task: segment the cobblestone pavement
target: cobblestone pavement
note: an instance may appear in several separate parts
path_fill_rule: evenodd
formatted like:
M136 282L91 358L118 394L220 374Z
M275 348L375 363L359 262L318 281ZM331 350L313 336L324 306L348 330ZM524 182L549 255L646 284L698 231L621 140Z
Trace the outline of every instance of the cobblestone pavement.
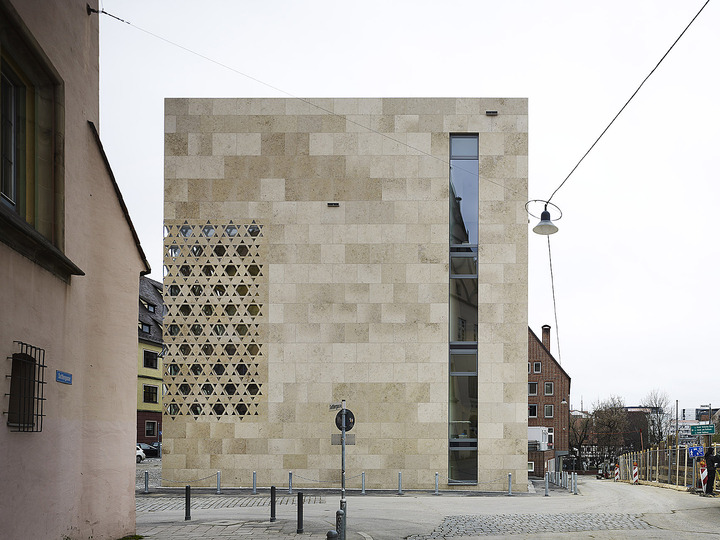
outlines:
M260 496L221 496L211 495L209 496L192 496L191 501L191 510L198 509L244 508L251 507L270 507L270 497ZM185 511L185 499L181 497L172 497L155 496L151 497L136 497L136 512L157 512L179 510ZM276 496L276 506L297 505L297 496ZM322 496L303 495L303 505L324 503L326 499Z
M429 540L471 536L508 535L554 533L584 532L604 530L613 530L617 531L639 529L655 529L638 516L629 514L607 514L574 513L570 514L515 514L476 516L452 516L446 517L441 525L428 535L410 535L407 540Z
M148 471L149 478L148 479L149 486L160 486L161 482L161 458L147 458L136 465L136 490L144 490L144 475L145 471Z
M551 487L549 496L544 496L541 483L528 493L513 494L443 493L436 498L430 492L399 495L390 493L348 494L348 520L347 540L497 540L505 538L523 540L576 540L581 539L608 540L694 540L720 537L720 506L717 499L697 496L690 493L643 485L637 486L585 478L580 482L579 495ZM304 491L304 532L297 533L297 495L277 494L277 520L271 523L268 491L256 495L230 489L217 496L212 488L193 491L191 520L184 520L184 489L155 489L152 485L150 494L137 493L136 533L150 540L251 538L257 540L300 538L311 540L327 540L327 532L334 528L339 499L337 493Z

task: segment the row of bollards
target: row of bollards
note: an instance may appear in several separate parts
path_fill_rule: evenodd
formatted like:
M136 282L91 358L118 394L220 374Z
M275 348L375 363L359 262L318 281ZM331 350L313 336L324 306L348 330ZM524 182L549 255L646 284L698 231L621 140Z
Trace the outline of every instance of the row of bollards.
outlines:
M304 498L302 492L297 492L297 533L304 533L304 528L303 522L304 520ZM271 485L270 492L270 522L276 522L276 487ZM185 485L185 521L191 520L191 485Z
M149 471L144 471L144 487L143 494L149 494ZM255 495L258 493L257 486L257 473L253 470L252 477L252 494ZM216 494L221 494L221 472L217 470L216 477ZM363 470L361 474L361 494L366 495L366 474ZM293 494L293 473L289 471L288 478L288 494ZM402 472L398 472L398 486L397 495L404 495L402 484ZM435 484L434 495L440 495L439 486L439 473L435 472ZM509 474L509 484L508 491L511 496L511 474ZM555 479L554 483L559 484L561 480ZM547 473L550 474L561 474L559 473Z
M552 472L548 471L545 475L545 496L549 496L549 484L552 477L552 482L556 485L568 490L575 495L578 495L577 486L577 473L575 472L570 473L563 471L554 471Z
M334 539L345 540L346 522L346 516L345 506L341 502L341 509L336 512L336 530L327 531L327 539ZM297 492L297 533L300 534L304 532L304 500L302 492ZM271 485L270 492L270 522L276 522L276 487ZM185 485L185 521L191 520L191 485ZM400 472L398 476L398 495L403 495L402 488L402 473ZM574 493L577 494L577 474L573 473L571 482L571 486L574 486ZM512 495L512 475L508 473L508 495ZM548 496L548 484L550 473L548 472L545 477L545 495ZM439 474L436 472L436 485L435 494L439 495ZM146 471L145 484L145 492L148 493L148 478ZM217 493L220 493L220 474L218 471L218 476ZM255 474L253 476L253 492L256 493ZM363 493L364 491L364 472L363 474Z

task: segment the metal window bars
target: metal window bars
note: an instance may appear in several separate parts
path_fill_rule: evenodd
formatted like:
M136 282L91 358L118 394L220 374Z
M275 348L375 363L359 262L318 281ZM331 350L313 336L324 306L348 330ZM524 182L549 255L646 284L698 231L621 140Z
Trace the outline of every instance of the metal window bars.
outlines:
M13 432L42 432L44 410L45 360L45 350L20 341L13 341L18 351L6 358L12 362L10 375L5 376L10 379L10 392L5 395L9 396L7 415L7 424Z

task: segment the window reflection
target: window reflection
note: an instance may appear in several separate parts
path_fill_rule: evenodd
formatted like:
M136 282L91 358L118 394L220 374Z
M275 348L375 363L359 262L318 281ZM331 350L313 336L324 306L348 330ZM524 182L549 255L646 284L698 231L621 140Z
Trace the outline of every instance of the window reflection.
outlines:
M461 279L450 279L449 317L450 321L450 341L476 341L476 333L472 330L478 326L478 283L477 278L471 278Z
M450 439L477 439L478 398L478 394L477 390L478 386L476 374L471 376L453 376L450 380L449 412L450 424Z
M449 422L448 475L450 483L476 483L478 475L478 455L477 450L478 428L478 359L477 355L478 311L478 272L479 182L478 135L452 135L450 139L450 210L449 235L450 253L449 324L450 340L455 350L450 350L449 405Z

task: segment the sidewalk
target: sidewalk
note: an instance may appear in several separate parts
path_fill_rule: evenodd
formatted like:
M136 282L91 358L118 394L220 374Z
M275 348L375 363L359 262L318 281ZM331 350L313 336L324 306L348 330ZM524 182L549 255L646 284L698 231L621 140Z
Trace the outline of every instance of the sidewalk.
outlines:
M717 499L672 490L580 477L578 496L554 486L546 498L542 482L534 482L535 493L495 494L443 492L438 497L429 492L406 492L402 497L393 492L363 494L348 492L347 503L348 515L347 540L481 540L509 538L513 540L548 540L590 538L597 540L635 539L674 540L716 537L720 528L720 505ZM229 538L280 539L288 538L327 539L327 532L335 527L335 514L339 506L339 493L304 491L304 533L297 533L297 493L277 492L276 522L271 523L268 490L262 490L255 496L248 490L227 490L219 496L211 489L192 491L191 520L185 521L184 490L163 488L146 495L137 493L137 533L150 540L192 539L225 540Z
M191 495L191 520L185 521L184 489L161 488L149 494L137 493L137 533L149 539L162 540L193 538L213 539L242 538L264 539L289 538L326 539L328 531L335 529L336 512L339 508L339 493L333 492L303 491L303 533L298 533L297 494L278 493L276 499L276 522L270 522L270 498L267 489L253 496L246 490L227 490L219 496L210 489L194 490ZM392 492L376 493L364 495L353 492L347 495L348 522L346 540L380 540L386 538L405 538L411 534L415 540L430 538L433 531L445 520L444 527L454 530L467 529L469 523L460 523L457 519L448 521L444 516L462 511L469 512L477 509L478 501L497 499L501 507L503 499L508 499L507 493L442 492L439 497L429 492L406 492L402 497ZM513 499L541 498L544 492L542 486L538 489L531 485L531 492L513 495ZM572 497L566 490L554 487L552 491L553 496Z

